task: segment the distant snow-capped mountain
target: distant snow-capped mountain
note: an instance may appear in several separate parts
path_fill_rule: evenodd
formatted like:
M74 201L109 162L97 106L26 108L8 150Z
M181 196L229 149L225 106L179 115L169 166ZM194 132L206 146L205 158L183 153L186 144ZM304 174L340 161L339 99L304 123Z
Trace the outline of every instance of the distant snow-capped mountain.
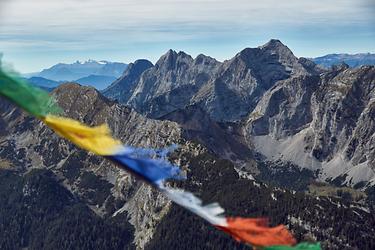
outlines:
M83 85L95 87L95 88L100 90L107 87L118 78L121 76L128 65L124 63L104 61L96 61L91 59L85 62L77 61L71 64L59 63L47 69L45 69L40 72L31 73L22 75L31 83L40 87L51 89L56 87L63 82L76 82Z
M35 73L32 76L42 77L48 79L56 81L72 81L92 75L110 76L116 78L120 77L127 66L127 64L115 62L89 60L84 62L77 61L71 64L59 63L47 69L42 70L41 72Z
M367 53L352 54L348 54L344 53L346 54L330 54L323 56L315 58L313 60L316 64L320 65L326 68L343 63L347 64L351 67L356 67L364 65L375 65L375 54Z

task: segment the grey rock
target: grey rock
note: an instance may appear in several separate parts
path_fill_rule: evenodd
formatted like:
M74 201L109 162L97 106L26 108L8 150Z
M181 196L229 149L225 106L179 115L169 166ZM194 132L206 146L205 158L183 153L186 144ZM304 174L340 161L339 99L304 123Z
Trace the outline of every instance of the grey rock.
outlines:
M272 157L275 161L279 160L290 161L302 167L320 171L320 179L325 180L330 180L344 175L344 184L351 185L364 181L371 185L375 184L374 151L373 145L375 129L374 122L375 70L374 66L365 66L350 70L346 64L335 67L330 71L319 76L297 78L280 82L273 88L266 92L254 110L248 118L246 128L247 135L254 144L258 151Z
M182 108L189 104L191 99L204 84L210 80L215 73L217 68L220 63L211 58L201 55L194 59L183 52L177 52L170 50L157 61L156 65L143 73L132 95L127 103L136 110L150 117L157 118L175 110Z
M137 82L133 81L131 85L137 86L130 89L119 83L114 83L111 87L118 91L112 92L103 92L108 97L117 100L132 107L139 112L153 118L159 118L171 112L195 104L201 107L213 120L221 122L231 122L240 120L251 112L262 95L278 81L302 75L315 75L321 72L314 63L306 59L297 59L290 50L278 40L272 40L259 48L246 48L230 60L221 63L210 57L199 54L195 59L183 52L177 52L170 50L158 60L155 66L144 71ZM131 97L127 94L122 92L131 93Z

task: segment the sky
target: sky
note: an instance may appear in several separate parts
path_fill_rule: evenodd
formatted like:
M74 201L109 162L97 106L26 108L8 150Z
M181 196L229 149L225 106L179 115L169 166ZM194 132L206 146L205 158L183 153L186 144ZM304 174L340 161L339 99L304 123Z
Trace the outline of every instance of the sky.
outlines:
M292 50L297 57L314 57L332 53L375 53L375 0L241 0L133 0L0 0L0 51L3 55L3 61L12 64L15 69L23 73L36 72L60 62L71 63L77 60L83 61L89 59L115 61L129 63L141 58L149 59L154 62L169 49L181 50L193 56L203 53L222 61L230 58L246 47L258 47L273 38L280 40Z

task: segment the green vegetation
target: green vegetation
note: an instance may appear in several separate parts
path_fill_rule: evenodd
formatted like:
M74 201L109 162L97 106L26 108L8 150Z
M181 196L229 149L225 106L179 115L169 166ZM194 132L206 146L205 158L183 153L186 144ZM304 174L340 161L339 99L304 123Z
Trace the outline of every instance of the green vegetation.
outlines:
M308 188L308 192L306 193L316 196L326 196L339 198L340 197L348 201L364 201L367 197L366 193L349 187L339 187L328 185L330 184L322 183L315 182L311 184L310 184Z
M104 219L99 217L84 204L58 183L51 171L38 169L40 170L33 170L24 176L20 176L15 172L7 170L0 170L0 249L18 249L27 248L30 250L39 249L133 249L133 227L123 218L117 218Z
M307 169L302 169L290 163L284 163L281 165L271 166L263 161L259 161L259 157L257 166L260 171L260 173L255 177L259 180L271 185L298 191L306 191L309 185L315 178L315 173Z
M208 154L203 154L197 157L193 157L187 153L181 156L189 162L188 180L182 183L173 183L192 191L201 197L206 203L218 201L226 210L226 215L233 216L258 217L269 217L271 225L287 224L299 242L313 240L321 241L322 249L353 249L365 249L370 250L375 248L375 218L372 211L366 212L359 207L351 208L350 203L345 201L348 205L339 205L344 201L340 198L331 198L325 197L317 198L301 192L292 192L275 188L271 186L245 179L239 179L230 162L225 160L219 160ZM250 247L236 242L228 236L180 207L172 205L171 209L158 226L151 241L145 249L164 249L251 249Z

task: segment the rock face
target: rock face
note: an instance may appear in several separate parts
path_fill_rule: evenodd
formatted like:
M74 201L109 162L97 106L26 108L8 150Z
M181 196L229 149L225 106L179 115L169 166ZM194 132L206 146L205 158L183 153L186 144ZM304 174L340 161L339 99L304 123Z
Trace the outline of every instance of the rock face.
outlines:
M156 65L147 69L134 81L125 88L119 84L112 84L111 89L127 89L123 99L105 91L106 95L128 105L148 117L175 121L185 128L184 132L194 137L213 151L227 159L238 160L260 153L269 162L281 162L312 170L319 180L340 182L346 185L375 185L374 158L375 151L373 146L374 134L373 103L374 89L374 66L367 66L351 70L344 63L325 71L308 59L295 57L290 49L277 40L271 40L263 46L244 49L231 59L221 63L211 58L201 55L194 59L190 56L182 52L177 53L171 50L159 59ZM235 140L248 149L243 150L233 144ZM131 79L124 74L123 80Z
M266 92L246 122L245 130L256 149L274 161L280 160L289 161L299 166L319 171L318 177L323 180L330 180L340 177L343 184L354 185L363 182L373 185L375 181L374 143L375 137L375 66L366 66L350 70L346 65L334 68L329 72L323 74L319 77L315 76L298 78L279 82L276 86Z
M303 75L316 74L314 68L309 65L305 64L303 60L299 61L287 47L277 40L272 40L261 47L245 49L239 53L232 59L223 63L214 79L202 88L193 99L193 102L198 102L210 115L214 120L221 121L235 121L240 120L252 110L265 91L271 88L278 81Z
M117 100L121 103L127 103L133 92L137 84L142 73L146 70L152 67L153 65L152 63L146 60L138 60L133 63L130 63L122 76L111 84L111 85L101 92L106 96L110 96L113 99Z
M145 70L136 82L124 74L122 82L115 83L106 91L102 92L108 97L129 105L141 113L154 118L158 118L171 112L195 104L201 107L213 120L222 122L235 121L239 120L251 112L264 92L270 88L278 81L304 75L318 74L319 70L315 66L315 64L305 59L297 59L290 50L278 40L272 40L261 47L244 49L230 60L221 63L212 58L200 54L194 59L183 52L169 51L159 59L155 66ZM128 93L122 97L116 95L122 90L132 93L128 100ZM133 90L129 86L137 85ZM128 81L132 84L122 84Z
M234 162L243 162L252 163L252 153L243 139L241 132L241 128L236 124L228 123L224 124L213 121L210 117L202 108L197 105L191 105L181 110L174 111L158 119L167 120L177 122L182 129L182 134L185 139L196 141L208 148L208 149L219 157L224 159L228 159Z
M200 88L211 79L220 63L209 57L201 55L194 59L183 52L176 53L175 51L170 50L157 61L156 65L143 73L132 95L127 103L136 110L150 117L157 118L177 109L183 108L190 103L190 101Z

